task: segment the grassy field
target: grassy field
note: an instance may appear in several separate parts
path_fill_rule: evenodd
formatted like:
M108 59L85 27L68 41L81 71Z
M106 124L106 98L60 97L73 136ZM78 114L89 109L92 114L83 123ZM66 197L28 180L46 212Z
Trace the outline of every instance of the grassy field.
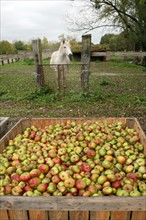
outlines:
M41 88L36 85L36 81L34 73L34 68L33 61L27 60L3 66L1 66L0 83L0 115L9 117L14 121L22 117L134 117L138 118L145 132L146 132L146 68L128 62L124 62L116 59L108 62L101 62L97 61L91 63L91 69L89 89L89 93L84 93L79 89L80 75L79 65L75 63L70 68L70 75L67 76L67 88L65 94L59 94L52 86L55 81ZM49 67L45 67L44 72L48 78ZM45 65L49 61L44 61Z

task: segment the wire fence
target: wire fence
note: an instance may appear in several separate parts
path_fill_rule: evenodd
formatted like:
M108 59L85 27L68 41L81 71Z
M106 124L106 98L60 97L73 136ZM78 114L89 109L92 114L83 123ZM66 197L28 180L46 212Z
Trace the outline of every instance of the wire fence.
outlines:
M128 67L121 68L117 67L117 69L114 65L113 67L108 66L108 62L102 64L101 61L98 66L98 64L93 62L90 66L89 80L88 87L88 91L92 93L98 90L99 85L102 86L107 89L110 85L111 90L117 87L119 91L123 90L124 86L126 90L131 88L132 91L133 84L131 84L131 79L135 78L135 85L139 91L139 86L136 82L138 80L145 79L146 81L146 74L140 69L134 68L130 68L130 72ZM75 64L71 64L66 66L66 70L64 72L64 76L58 76L57 68L56 71L51 65L47 64L42 66L44 77L45 86L46 84L53 91L65 91L69 93L80 92L84 91L84 89L82 83L82 75L83 65L79 63L80 64L76 63ZM59 89L59 86L60 86L61 89ZM59 81L60 85L58 85ZM126 84L125 86L125 82L127 82Z
M53 65L42 65L43 70L44 78L45 85L49 85L47 86L54 91L63 90L68 91L66 92L82 91L81 82L81 73L82 65L80 64L73 64L69 65L65 65L63 71L62 71L61 67L58 74L58 72L57 66L55 69ZM60 76L59 74L60 72Z

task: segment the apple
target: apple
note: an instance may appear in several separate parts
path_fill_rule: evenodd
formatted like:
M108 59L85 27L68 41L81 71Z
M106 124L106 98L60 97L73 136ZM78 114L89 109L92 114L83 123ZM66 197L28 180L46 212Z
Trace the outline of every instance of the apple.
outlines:
M108 195L112 194L113 189L111 188L113 187L107 186L105 187L103 187L102 192L104 195Z
M50 182L47 188L47 192L52 193L54 193L56 189L56 184L52 182Z
M97 187L94 185L89 185L87 188L87 189L90 193L92 195L97 192Z
M37 186L37 190L40 192L45 192L47 190L48 184L46 183L41 183Z
M80 159L79 155L75 154L73 154L70 159L71 162L74 163L78 162Z
M81 179L77 179L79 180L76 180L75 185L78 190L84 189L86 186L87 185L85 180Z
M9 175L10 175L16 171L16 167L12 166L10 166L6 169L6 173Z
M59 176L57 175L53 175L51 179L52 182L56 184L60 182L61 180Z
M98 184L102 185L103 183L107 181L107 177L103 175L101 177L100 175L98 179L97 180Z
M55 167L52 167L50 171L52 175L57 175L59 172L58 168L54 166Z
M99 176L99 174L95 173L93 173L90 177L91 181L96 182Z
M11 180L21 181L20 180L20 175L16 173L12 173L11 176Z
M133 165L128 165L127 167L126 165L125 172L127 173L131 173L133 171L134 167Z
M121 189L119 188L116 193L116 196L129 196L130 195L129 192L123 189Z
M29 172L25 172L21 174L20 177L20 181L28 182L29 181L31 177Z
M67 178L69 179L65 179L64 184L65 187L67 188L71 188L75 186L75 180L72 178Z
M116 181L116 177L115 174L111 174L113 173L107 175L107 179L111 182L115 182Z
M32 191L32 189L29 185L25 185L27 186L24 186L23 190L25 191L23 192Z
M57 157L56 157L51 160L55 163L53 164L61 164L61 159Z
M30 177L33 178L34 177L38 177L41 173L42 172L38 169L32 169L30 172Z
M38 168L41 172L41 173L45 174L48 173L49 169L49 168L48 164L40 164L39 163Z
M62 171L58 174L59 176L59 178L63 181L69 178L70 176L70 174L66 171Z
M31 178L28 182L28 183L31 188L36 187L40 184L41 180L39 177L35 177Z
M116 180L115 182L112 182L112 188L118 189L118 187L119 189L121 185L120 180Z
M134 190L130 192L130 196L134 197L135 196L141 196L141 192L138 191L138 190Z
M6 185L4 189L4 194L6 195L11 194L12 186L10 185Z
M26 185L26 183L22 181L20 181L18 185L19 186L23 189Z
M137 177L135 173L129 173L128 172L127 177L134 180L135 182L137 179Z
M23 193L23 188L22 190L20 186L14 186L11 190L12 195L17 196L24 194Z
M81 171L79 167L79 165L75 164L77 165L71 165L70 167L74 174L75 173L80 173Z
M118 163L123 164L126 162L126 157L121 155L118 155L117 158Z
M91 149L87 150L86 154L88 158L94 158L96 155L96 151Z
M113 164L111 164L113 163L105 159L102 163L102 166L107 169L111 168Z
M6 172L6 167L1 164L0 165L0 175L7 173Z

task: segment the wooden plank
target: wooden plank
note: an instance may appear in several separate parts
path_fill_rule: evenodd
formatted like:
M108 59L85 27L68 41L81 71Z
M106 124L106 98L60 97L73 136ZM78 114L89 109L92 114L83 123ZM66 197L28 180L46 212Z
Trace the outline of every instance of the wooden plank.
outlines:
M139 56L142 57L146 56L146 52L120 52L116 51L118 52L91 52L91 56L93 57L96 56L94 57L101 56L121 56L123 57L128 56L126 57L130 56L135 57Z
M133 211L132 213L131 220L146 220L146 211ZM145 205L146 205L146 204L145 203Z
M144 152L146 156L146 136L143 131L140 125L140 124L136 118L135 121L133 128L137 131L138 135L139 133L140 140L144 147Z
M0 219L3 220L9 220L8 214L7 210L0 210Z
M69 215L68 211L49 211L49 220L68 220L68 213Z
M37 210L29 210L29 220L48 220L48 212L47 211Z
M77 211L82 211L86 210L93 211L102 211L100 210L107 211L139 211L146 211L146 198L145 196L135 197L104 197L106 196L98 197L91 197L85 198L81 196L74 197L70 197L60 196L59 198L54 196L48 197L36 197L14 196L0 196L0 209L16 209L21 210L21 209L25 210L36 209L45 210L70 211L68 210Z
M23 210L8 210L9 216L9 220L30 220L28 219L28 215L27 211Z
M110 212L108 211L90 211L90 220L109 220L110 218Z
M89 211L70 211L69 214L69 219L72 220L89 220Z
M122 211L113 211L112 213L111 211L111 216L110 220L122 220L120 219L125 220L130 220L131 212L129 211L124 211L126 212ZM119 205L120 207L120 204Z

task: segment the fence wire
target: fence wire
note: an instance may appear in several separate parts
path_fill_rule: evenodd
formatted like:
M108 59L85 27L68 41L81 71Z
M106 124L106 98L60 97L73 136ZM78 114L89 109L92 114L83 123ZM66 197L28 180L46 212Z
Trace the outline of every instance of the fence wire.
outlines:
M61 79L61 83L64 85L61 85L63 90L64 90L71 93L76 91L77 92L82 91L81 82L81 71L82 65L80 64L71 64L66 66L65 77L63 84L62 81L62 77ZM58 91L58 81L57 70L54 69L53 66L49 65L43 65L44 80L45 84L45 85L49 85L47 86L54 91Z
M133 87L135 87L136 91L142 92L143 94L143 89L146 87L142 88L141 88L137 82L138 81L140 81L144 86L144 80L146 83L146 77L145 73L141 70L136 68L130 68L130 72L128 67L122 68L108 67L108 62L103 62L103 65L100 61L99 66L98 63L91 62L90 66L89 83L89 92L93 93L100 90L99 89L100 86L100 89L104 89L104 91L111 92L116 89L119 93L124 91L125 92L129 92L129 93L133 91ZM82 84L81 81L81 73L84 65L76 63L68 65L68 70L65 74L65 79L64 88L62 89L68 93L82 92L83 90ZM43 65L44 80L46 85L54 92L58 91L57 78L57 73L49 64L47 65ZM134 79L135 83L133 85L133 80L130 79Z

